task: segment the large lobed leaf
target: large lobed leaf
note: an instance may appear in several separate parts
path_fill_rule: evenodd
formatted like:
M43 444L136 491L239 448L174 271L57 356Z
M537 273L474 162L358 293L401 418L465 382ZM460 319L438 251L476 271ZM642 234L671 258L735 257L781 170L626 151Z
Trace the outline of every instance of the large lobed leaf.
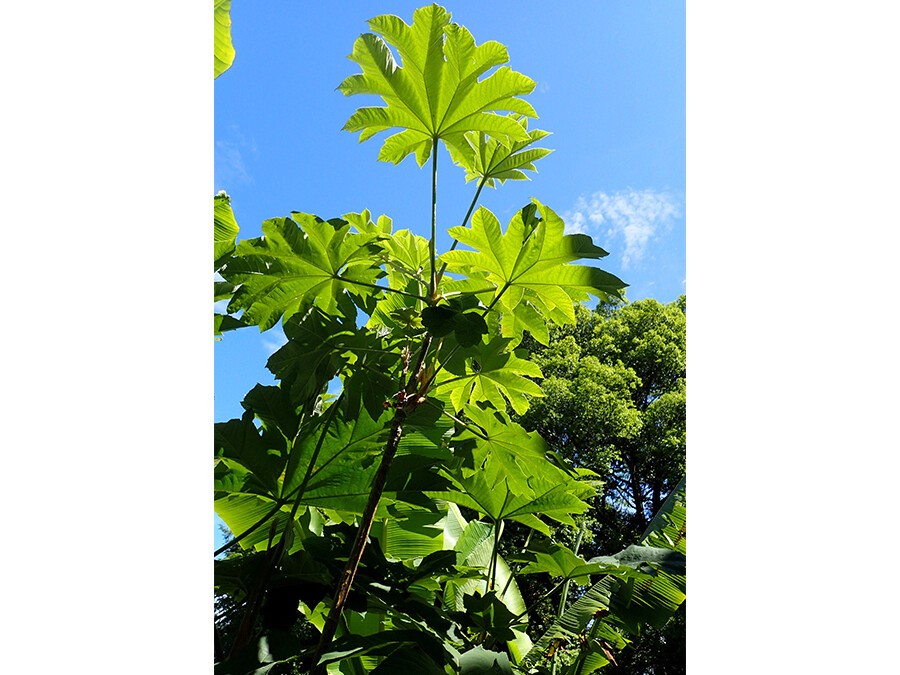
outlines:
M474 250L451 250L440 257L449 271L467 275L477 274L494 288L478 296L502 314L501 331L505 337L520 337L525 329L537 336L547 337L546 324L575 323L573 302L585 300L592 295L604 300L619 297L626 284L612 274L592 266L569 264L578 259L600 259L608 253L594 244L585 234L564 234L564 222L556 213L536 200L531 203L515 214L504 233L495 215L482 206L474 215L470 227L455 226L448 231L456 239Z
M449 490L429 491L430 496L451 501L463 507L474 509L496 523L505 520L515 520L550 537L550 529L538 516L548 517L561 523L575 525L572 514L582 513L590 507L585 500L594 495L595 491L591 484L577 479L543 458L534 460L524 467L506 452L498 452L489 444L476 444L473 453L473 466L444 467L443 471L454 486Z
M435 382L434 389L443 396L448 395L454 410L460 411L470 403L489 402L498 410L505 410L507 399L517 414L522 414L528 409L529 403L528 397L539 397L543 395L540 387L528 377L539 379L542 375L540 368L534 363L508 350L511 341L502 337L496 337L486 344L480 344L457 351L453 358L448 360Z
M501 143L497 138L489 136L483 132L466 132L464 145L454 145L449 147L451 157L455 163L465 169L467 182L478 179L489 187L496 187L495 182L504 183L507 179L518 180L529 180L524 171L535 171L534 162L553 152L549 149L534 147L532 145L551 134L545 131L536 129L527 132L529 139ZM527 119L518 120L527 131Z
M263 237L243 241L237 246L232 257L221 271L223 277L238 287L228 308L230 314L243 310L242 321L259 326L261 331L270 328L281 318L285 319L314 305L326 312L336 312L348 293L363 301L379 291L372 287L385 273L379 268L381 247L378 243L387 235L373 228L369 231L351 232L351 223L343 219L323 220L311 214L292 213L290 218L278 218L265 221L262 226Z
M365 412L353 409L346 397L342 397L324 412L302 417L294 407L288 392L279 387L259 385L243 402L249 411L243 418L216 424L215 443L216 464L215 510L234 533L242 533L259 521L276 520L278 533L282 530L287 508L294 503L359 514L363 511L377 464L375 460L383 448L391 413L385 409L374 419ZM266 522L242 542L245 547L264 545L271 523Z
M413 152L421 167L430 156L435 142L440 139L452 147L465 147L465 133L472 131L484 133L503 142L530 140L527 132L517 120L497 112L510 112L529 117L537 117L533 107L518 96L530 93L535 87L534 81L506 66L508 54L504 46L492 40L478 46L468 29L450 22L451 14L437 3L415 10L411 26L393 14L378 16L368 22L373 33L362 34L356 41L349 57L362 68L362 73L347 77L338 88L344 95L371 94L381 96L386 107L364 107L357 110L343 127L350 132L360 131L361 142L389 128L402 130L386 139L379 155L379 160L398 163ZM395 47L402 63L397 63L389 46ZM502 66L486 77L479 79L497 66Z

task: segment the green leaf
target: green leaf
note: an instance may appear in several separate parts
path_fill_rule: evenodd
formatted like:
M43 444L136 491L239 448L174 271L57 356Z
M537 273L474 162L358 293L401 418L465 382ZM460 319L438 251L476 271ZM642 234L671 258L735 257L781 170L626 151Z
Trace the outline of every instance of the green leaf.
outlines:
M570 514L581 513L590 508L584 500L595 493L589 484L576 480L546 460L531 463L526 472L517 464L497 453L487 453L483 447L475 447L475 468L443 469L455 489L427 493L433 497L449 500L482 513L492 521L514 520L550 536L550 528L536 516L541 515L569 525L576 524Z
M284 470L283 494L290 494L306 483L297 499L304 504L359 514L363 511L377 464L376 459L383 450L392 413L384 409L380 417L373 419L363 412L349 416L350 406L340 401L340 407L329 425L324 414L316 418L302 428L292 446L290 460Z
M591 569L586 560L567 547L556 544L551 544L546 551L529 551L527 555L521 556L521 560L529 560L528 564L518 571L518 574L548 573L553 577L565 579L573 579L580 585L586 585Z
M409 630L390 630L370 635L358 635L354 634L346 635L334 641L319 658L318 665L323 665L366 654L379 655L383 656L391 654L399 647L408 646L416 648L433 658L442 660L444 653L443 645L432 635L423 631Z
M523 664L531 667L545 654L554 640L561 639L574 643L593 619L592 632L615 625L633 634L639 633L642 625L662 626L675 612L685 600L685 578L683 574L670 574L666 569L683 571L683 551L676 548L684 546L685 491L683 481L672 493L651 523L642 541L643 546L631 546L615 556L591 560L621 565L621 572L605 576L588 590L554 622L524 659ZM663 548L645 545L651 541L664 541L680 531L681 540Z
M429 264L429 241L423 237L413 234L408 230L400 230L383 243L384 253L384 263L387 274L389 288L395 291L386 293L377 303L366 326L373 327L382 326L410 337L421 333L422 325L419 316L425 304L423 296L427 293L428 283L423 276L423 271Z
M448 305L426 306L422 311L422 324L434 337L442 337L451 333L455 328L455 320L459 312Z
M469 132L465 134L465 145L451 145L449 149L453 161L465 169L467 182L481 178L488 187L496 187L495 182L504 183L506 179L519 180L529 180L524 171L536 171L533 163L553 151L548 149L530 147L535 143L550 135L549 132L535 129L527 132L528 140L514 141L504 144L482 132ZM518 120L527 131L527 119Z
M400 560L411 560L425 557L436 552L444 550L445 523L447 523L447 507L445 503L439 511L430 511L412 508L404 505L396 504L389 509L391 516L383 520L373 533L381 542L383 550L386 556Z
M469 403L490 402L497 410L504 410L508 402L518 414L522 414L528 409L529 403L527 396L534 397L544 396L540 387L527 377L541 378L542 374L540 369L534 362L527 360L508 350L511 340L496 336L488 344L478 344L458 352L455 358L448 361L436 380L434 389L444 395L448 395L454 409L459 412Z
M226 280L239 286L228 308L231 314L243 309L242 320L259 325L261 331L270 328L281 318L285 319L314 305L329 313L348 311L340 305L347 292L363 300L381 292L372 286L385 274L379 267L381 247L377 243L383 235L376 232L351 233L349 222L341 219L326 221L310 214L292 213L292 217L267 220L262 225L264 237L242 241L236 248L233 256L220 272Z
M461 302L452 302L448 305L440 305L424 307L422 311L422 323L434 337L443 337L453 332L457 343L463 347L472 347L482 341L482 336L488 333L488 327L483 317L477 310L465 312L461 310Z
M228 315L218 314L214 314L214 335L219 336L224 332L241 328L247 327L251 324L246 324L239 318Z
M459 661L460 675L512 675L512 669L508 658L505 653L490 651L479 645L460 655Z
M293 400L299 404L322 393L331 381L340 374L364 370L362 375L370 376L369 384L376 390L370 394L376 398L365 405L371 416L377 416L391 383L385 381L400 362L399 349L393 348L372 332L356 328L356 322L350 318L327 314L316 307L303 314L295 314L284 323L284 333L289 340L268 359L266 366L282 382L282 386L290 390Z
M444 602L448 608L460 611L465 609L464 597L475 594L485 595L487 591L487 572L492 557L494 525L477 521L466 522L456 505L451 503L448 507L448 526L445 532L445 542L453 547L457 554L457 566L484 570L483 578L460 580L448 580L445 585ZM509 567L502 556L497 555L496 586L500 590L499 598L512 613L520 618L521 626L527 624L528 619L525 602ZM530 651L532 644L523 627L514 628L516 638L506 643L511 653L517 661ZM455 544L451 544L450 523L457 529L457 539Z
M575 323L573 302L584 300L593 295L603 300L619 297L626 284L614 276L596 267L568 264L580 258L597 259L607 255L606 251L594 245L589 237L583 234L565 235L563 219L536 200L513 216L504 234L496 217L482 206L474 213L470 227L455 227L448 230L452 237L475 250L452 250L440 256L449 271L464 274L480 273L494 288L490 302L504 316L510 313L516 314L516 322L505 321L502 325L504 337L521 337L521 330L528 329L544 335L537 327L541 319L546 323Z
M235 56L235 51L232 44L230 10L231 0L215 0L214 9L214 79L231 67Z
M488 635L494 639L506 642L515 640L516 636L511 627L517 623L517 615L510 611L502 601L498 599L495 591L491 591L484 595L477 594L464 596L463 601L465 611L460 617L463 624L471 633Z
M668 497L647 527L642 539L643 544L667 548L686 554L686 479L683 477L671 492Z
M301 426L300 414L283 398L279 399L276 387L257 387L244 401L248 411L243 418L216 425L216 511L237 536L253 526L257 529L241 543L245 547L265 545L272 519L277 523L273 541L277 541L285 527L286 511L293 502L360 515L367 501L378 458L383 449L392 412L381 409L379 417L372 419L365 411L355 409L347 397L341 397L321 414L307 415ZM253 423L253 415L262 422L260 429ZM383 508L392 501L385 498Z
M599 556L587 561L566 547L558 544L551 544L544 550L531 550L515 559L528 562L517 574L547 573L554 577L573 580L580 585L588 585L590 575L607 574L630 575L630 568L644 574L655 576L657 568L673 574L685 574L685 556L669 549L632 545L614 556Z
M535 82L505 66L482 78L490 70L509 61L506 48L496 42L486 42L478 47L467 29L450 22L451 15L443 8L435 4L415 10L412 25L393 15L383 15L369 20L369 28L375 32L361 35L356 41L349 57L361 67L363 73L347 77L338 88L344 95L371 94L380 96L387 106L359 108L343 127L350 132L360 131L360 142L389 129L401 129L385 141L379 156L380 161L398 163L413 153L420 167L430 158L434 141L443 140L451 147L464 145L467 131L482 132L502 142L530 140L528 134L516 119L497 113L510 112L529 117L537 117L532 106L518 96L534 91ZM396 47L401 63L397 63L389 46Z
M239 227L234 217L233 211L230 205L230 197L223 192L214 197L214 269L218 270L228 258L235 247L235 241L239 231Z
M416 675L445 675L446 671L431 658L421 650L420 646L402 646L393 652L371 671L372 675L394 675L398 673L416 673Z

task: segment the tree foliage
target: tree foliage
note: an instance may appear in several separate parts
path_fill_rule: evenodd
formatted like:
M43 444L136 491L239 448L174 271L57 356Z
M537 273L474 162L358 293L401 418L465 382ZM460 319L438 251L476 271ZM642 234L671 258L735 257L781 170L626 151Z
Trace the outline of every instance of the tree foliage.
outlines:
M531 359L543 370L542 397L534 399L528 411L519 420L524 427L539 432L551 448L576 466L595 471L603 481L603 487L586 518L580 519L587 531L581 549L591 556L623 548L639 537L656 511L685 473L685 296L666 306L651 298L624 305L599 305L593 310L576 307L577 323L551 329L548 346L530 341ZM646 627L616 663L610 666L610 673L679 672L684 668L684 624L683 611L664 627ZM553 586L550 581L530 578L521 585L525 598L539 597ZM550 625L556 609L547 602L537 607L532 622L539 631ZM511 552L526 535L513 532L501 550ZM565 532L553 531L553 536L571 544Z
M521 178L546 151L526 148L547 134L528 131L524 118L536 116L524 98L535 83L506 66L507 50L497 42L480 44L439 5L417 9L411 26L393 15L374 18L350 56L363 70L339 86L344 94L377 94L386 106L360 108L344 127L366 139L386 129L400 129L386 140L379 158L396 163L414 152L420 165L432 158L432 237L394 229L391 219L364 211L327 219L300 211L264 222L262 236L241 241L226 197L217 197L215 232L216 300L227 300L227 311L216 318L216 333L253 325L263 332L280 322L288 342L266 363L278 383L254 388L243 398L243 416L215 425L215 510L235 536L216 554L232 552L216 561L216 591L223 601L216 673L316 672L387 673L412 666L433 673L525 672L558 665L546 645L587 632L574 673L591 672L604 650L625 646L628 633L675 610L683 598L683 530L675 541L683 489L672 496L641 542L614 555L580 559L575 549L523 547L520 575L541 574L594 582L588 613L560 613L557 626L535 644L527 632L529 614L512 569L500 553L504 529L521 525L541 540L560 527L573 527L603 486L597 473L570 463L511 416L525 415L542 393L537 381L546 374L527 354L528 335L546 342L548 327L576 324L574 304L593 296L606 303L618 300L625 283L590 263L607 255L586 236L566 234L561 217L534 199L503 225L488 209L475 207L483 184ZM438 141L479 185L462 224L449 230L454 246L439 257L435 249Z

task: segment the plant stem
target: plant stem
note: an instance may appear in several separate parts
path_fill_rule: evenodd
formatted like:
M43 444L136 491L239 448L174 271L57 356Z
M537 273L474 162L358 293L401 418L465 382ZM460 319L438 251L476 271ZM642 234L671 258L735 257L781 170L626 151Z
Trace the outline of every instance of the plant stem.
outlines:
M562 591L558 608L557 619L558 621L564 613L571 579L566 579ZM586 528L583 522L578 534L574 548L574 553L577 555ZM556 651L551 658L552 666L551 675L556 675L557 666Z
M378 504L383 493L392 460L396 454L403 431L403 425L409 414L418 404L418 385L426 356L432 341L432 335L426 335L417 357L416 363L410 374L405 390L407 394L406 404L396 409L384 453L373 481L368 500L361 519L358 531L335 594L332 606L327 617L319 643L311 662L312 672L323 672L323 668L317 668L316 665L324 649L333 639L367 542L374 520Z
M529 528L526 540L522 548L523 555L527 550L529 544L534 531ZM514 576L511 572L503 589L498 597L505 595L512 581Z
M375 284L345 278L338 274L334 276L334 279L347 283L371 288L401 295L414 299L426 302L427 299L418 295L401 290L383 286L379 286Z
M484 176L480 181L474 197L468 208L465 216L460 226L465 227L472 213L488 177ZM440 283L447 266L447 263L443 263L442 266L437 275L437 283ZM455 249L458 244L458 240L454 239L449 250L451 251Z
M390 465L397 450L402 433L402 426L406 419L408 413L402 408L397 410L392 421L389 439L370 492L369 498L362 516L358 532L342 575L315 654L311 663L314 668L325 646L331 643L333 639L367 542L379 501L384 489Z
M487 592L491 591L496 583L497 575L497 563L499 543L505 521L501 520L494 523L493 544L488 577Z
M437 186L437 162L438 148L437 137L432 140L432 204L431 235L429 244L430 266L429 298L428 303L434 305L437 285L436 266L436 208Z
M451 349L449 354L442 361L438 363L435 369L425 387L430 389L437 376L444 366L461 347L458 344ZM485 308L482 314L482 317L486 317L502 295L512 284L508 281L500 290L488 307Z

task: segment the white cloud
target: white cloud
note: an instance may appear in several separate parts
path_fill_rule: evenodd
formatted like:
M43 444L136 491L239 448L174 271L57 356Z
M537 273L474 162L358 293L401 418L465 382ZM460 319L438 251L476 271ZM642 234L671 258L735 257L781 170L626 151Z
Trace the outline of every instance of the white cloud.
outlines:
M253 179L249 172L244 158L248 156L254 158L258 153L255 141L244 136L235 124L225 130L225 138L220 138L215 141L215 154L214 158L215 184L217 190L231 185L252 183Z
M261 337L262 346L270 357L288 341L282 330L279 324Z
M574 233L585 233L594 236L602 234L609 238L622 237L625 245L621 260L623 270L643 258L650 242L661 228L670 227L673 219L681 215L679 203L671 193L649 189L639 190L630 189L611 193L599 191L588 198L579 197L573 209L563 214L567 231Z

